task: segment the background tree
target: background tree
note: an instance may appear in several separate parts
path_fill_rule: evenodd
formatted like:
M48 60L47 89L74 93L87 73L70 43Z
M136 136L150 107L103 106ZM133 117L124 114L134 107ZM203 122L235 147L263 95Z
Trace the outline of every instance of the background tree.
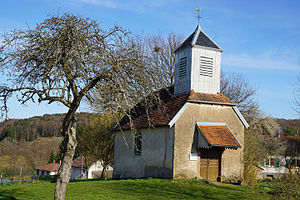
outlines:
M241 74L237 73L227 73L221 72L220 92L226 96L230 99L235 103L238 104L239 109L245 117L253 117L258 116L260 111L259 112L258 104L255 100L254 98L256 94L257 89Z
M81 102L84 97L91 99L90 92L96 85L105 90L103 93L99 93L98 98L103 99L105 103L121 108L126 103L125 99L133 98L132 93L127 93L127 91L139 91L140 94L146 94L152 91L151 85L145 77L150 76L151 70L145 66L140 54L137 50L136 46L130 39L130 34L118 26L115 26L107 31L103 30L95 21L70 14L64 14L61 16L50 16L34 28L25 30L17 30L4 34L2 38L2 44L0 47L0 70L4 78L1 79L0 88L0 100L2 104L1 108L2 116L6 116L8 110L7 106L7 102L13 94L17 94L17 98L23 105L29 101L37 102L60 103L67 107L68 111L63 120L61 133L66 143L66 151L63 157L62 164L59 170L55 190L55 199L64 199L67 184L70 178L71 166L77 144L76 135L76 112Z
M295 112L299 114L300 112L300 75L297 79L297 80L294 87L294 95L293 108L295 111Z
M291 171L291 170L293 167L297 167L296 164L298 163L294 162L297 160L294 158L298 158L300 155L300 137L294 136L284 136L280 138L285 141L287 145L287 147L284 153L284 155L286 163L287 168ZM299 167L299 162L298 164ZM300 161L296 161L298 162Z
M294 136L295 135L295 131L291 126L287 125L283 130L283 134L286 136Z
M48 163L50 163L57 162L55 153L52 151L51 152Z
M141 44L146 64L151 66L155 72L153 77L155 88L159 89L168 87L174 84L175 57L174 51L178 48L183 41L185 35L171 32L164 36L158 32L157 34L144 36L145 35L136 36L135 41Z
M102 179L105 176L108 166L112 166L113 162L113 152L114 136L111 131L111 127L116 124L119 120L121 116L113 116L113 114L103 113L105 114L95 114L93 117L92 115L90 124L79 127L78 134L78 147L76 150L77 155L83 155L86 159L88 167L93 163L99 161L101 162L103 169L101 176Z
M279 127L275 119L270 117L265 117L261 112L259 117L255 117L249 118L249 128L245 130L244 159L244 182L252 186L256 183L257 179L258 167L261 163L263 159L269 156L283 156L287 147L286 143L282 140L275 136Z

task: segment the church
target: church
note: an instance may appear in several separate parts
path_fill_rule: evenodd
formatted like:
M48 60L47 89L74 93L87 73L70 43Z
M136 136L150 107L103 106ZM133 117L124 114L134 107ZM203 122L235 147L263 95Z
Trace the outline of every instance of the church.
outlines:
M203 31L199 24L195 30L175 51L175 75L174 86L167 88L158 91L162 103L148 113L138 105L133 108L139 112L132 116L131 122L135 127L134 131L129 124L129 120L124 118L120 121L119 126L114 128L115 137L114 142L114 153L113 178L144 178L148 177L177 179L178 178L195 178L219 181L229 178L242 179L243 171L244 131L249 126L237 107L235 103L220 93L220 78L222 49L210 38ZM151 118L151 126L148 125Z

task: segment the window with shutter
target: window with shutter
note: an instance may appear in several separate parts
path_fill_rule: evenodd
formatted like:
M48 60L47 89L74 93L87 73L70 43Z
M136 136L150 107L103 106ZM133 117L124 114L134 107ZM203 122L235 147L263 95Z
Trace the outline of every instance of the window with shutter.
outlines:
M179 63L179 78L184 78L186 76L187 68L187 57L182 57L184 58L180 58Z
M205 76L212 77L213 75L213 58L204 56L201 56L200 59L200 75Z
M139 132L137 132L135 136L135 144L134 149L135 155L141 155L142 153L142 134Z

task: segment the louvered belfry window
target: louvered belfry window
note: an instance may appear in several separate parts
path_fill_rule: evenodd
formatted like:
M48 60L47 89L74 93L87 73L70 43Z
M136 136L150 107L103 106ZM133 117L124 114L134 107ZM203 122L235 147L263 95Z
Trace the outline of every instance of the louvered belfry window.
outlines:
M182 57L184 58L180 58L179 63L179 78L184 78L186 76L187 66L187 57Z
M213 58L204 56L201 56L200 59L200 75L205 76L212 77L213 73Z

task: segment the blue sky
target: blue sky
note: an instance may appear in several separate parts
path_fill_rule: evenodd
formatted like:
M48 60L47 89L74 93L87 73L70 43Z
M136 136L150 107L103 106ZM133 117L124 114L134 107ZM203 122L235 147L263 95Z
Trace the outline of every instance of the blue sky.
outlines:
M273 117L288 118L298 118L292 107L294 85L298 76L300 76L300 1L296 0L283 1L277 0L254 0L250 1L230 0L187 0L183 1L175 0L129 0L125 1L119 0L12 0L6 1L2 0L0 11L0 33L16 28L34 27L38 23L42 22L47 14L69 12L96 20L106 29L116 23L135 33L143 32L147 34L160 32L166 34L170 32L183 33L186 37L193 32L197 24L195 8L201 8L201 14L202 18L200 22L202 29L223 49L222 60L222 69L226 72L240 72L253 84L258 88L257 99L262 110ZM26 106L20 106L14 99L10 104L9 118L23 118L50 113L65 112L66 110L63 106L42 104L40 105L30 104ZM89 111L88 106L82 105L79 111Z

